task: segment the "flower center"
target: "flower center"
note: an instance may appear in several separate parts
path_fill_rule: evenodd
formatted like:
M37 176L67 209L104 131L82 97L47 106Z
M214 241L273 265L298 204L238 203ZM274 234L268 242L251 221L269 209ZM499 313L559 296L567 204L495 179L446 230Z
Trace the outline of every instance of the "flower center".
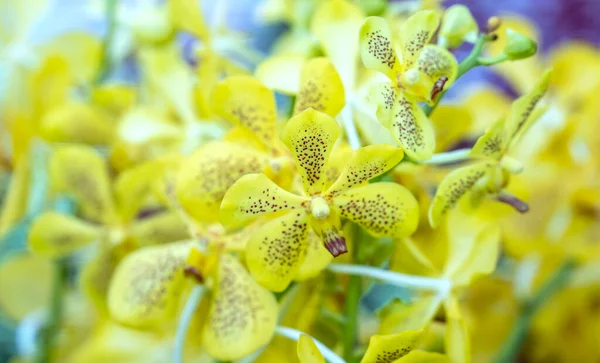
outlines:
M274 158L276 159L271 159L269 163L270 168L273 173L278 173L282 170L283 166L283 162L282 158Z
M404 83L410 86L414 85L419 82L419 72L418 70L413 68L414 69L410 69L405 72L404 71L403 79Z
M316 218L321 220L326 218L330 215L330 210L329 206L327 202L323 197L317 196L312 199L310 205L311 214Z

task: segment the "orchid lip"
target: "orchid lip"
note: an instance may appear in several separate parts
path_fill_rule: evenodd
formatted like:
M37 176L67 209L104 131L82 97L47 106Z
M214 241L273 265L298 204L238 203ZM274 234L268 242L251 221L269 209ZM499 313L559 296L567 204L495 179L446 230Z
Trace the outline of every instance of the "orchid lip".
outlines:
M333 257L336 257L340 255L348 252L348 251L345 239L346 238L338 236L330 240L325 241L325 246L327 250L331 253Z

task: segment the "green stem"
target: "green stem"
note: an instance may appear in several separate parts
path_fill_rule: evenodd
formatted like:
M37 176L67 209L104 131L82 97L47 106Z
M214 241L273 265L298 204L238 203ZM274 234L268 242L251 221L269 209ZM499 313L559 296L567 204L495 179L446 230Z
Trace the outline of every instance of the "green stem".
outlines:
M504 62L505 61L509 60L508 56L503 53L499 55L494 57L488 57L490 58L484 57L480 57L478 60L479 65L489 66Z
M97 76L96 83L98 84L104 81L108 77L111 68L110 49L114 36L116 25L116 18L117 0L106 0L106 5L105 10L107 25L107 32L103 43L102 50L102 58L101 69Z
M480 65L479 59L483 51L484 46L488 41L492 40L492 36L485 34L480 34L470 54L458 65L458 69L455 81L457 80L468 71ZM441 100L444 96L448 90L444 90L436 99L434 105L428 105L428 104L423 107L424 113L428 116L433 112Z
M361 280L361 276L352 275L349 279L345 303L344 309L345 323L345 328L342 333L343 351L343 357L347 363L353 363L355 360L355 356L354 352L358 328L358 306L362 291ZM352 247L352 261L355 263L360 263L360 254L358 246L360 246L360 242L355 239ZM353 231L354 237L359 235L358 226L354 226Z
M563 286L564 286L570 277L576 265L573 261L569 260L562 264L556 272L537 292L530 300L523 304L520 314L513 328L495 360L494 363L507 363L514 362L526 338L529 327L537 311Z
M51 358L53 347L59 332L63 313L63 296L66 289L66 284L68 276L68 266L66 261L57 261L55 264L55 274L54 278L51 304L48 319L41 331L38 354L36 358L36 363L47 363L51 361Z

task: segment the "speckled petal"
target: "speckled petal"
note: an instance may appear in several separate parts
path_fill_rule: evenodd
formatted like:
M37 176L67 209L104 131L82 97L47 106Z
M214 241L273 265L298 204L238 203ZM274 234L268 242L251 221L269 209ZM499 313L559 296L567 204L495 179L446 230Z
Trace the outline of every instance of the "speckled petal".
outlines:
M228 189L242 176L252 173L260 173L269 164L267 155L252 149L229 142L216 142L202 146L182 163L176 178L176 194L179 201L188 214L198 221L214 222L218 221L220 203Z
M402 150L392 146L382 144L380 145L371 145L360 148L354 152L352 157L334 184L327 190L327 195L335 196L349 189L360 185L384 173L392 168L400 162L404 155Z
M154 159L140 164L134 167L128 169L119 174L114 184L115 195L119 206L119 210L123 219L127 221L132 220L141 209L150 202L156 203L155 192L159 186L166 178L167 171L175 170L180 164L182 157L177 155L166 156Z
M52 190L57 193L63 193L73 196L81 210L83 216L92 220L105 223L115 222L116 218L114 202L111 193L107 164L97 152L90 147L75 145L57 147L50 158L49 167Z
M333 65L327 58L312 58L303 66L301 76L300 85L300 89L297 95L294 111L295 114L303 111L308 108L312 108L334 117L339 113L344 106L345 102L344 88L340 77Z
M378 17L368 17L364 23L360 30L360 49L362 61L366 68L378 71L389 77L392 81L396 82L396 74L400 71L401 67L394 49L392 45L392 38L389 26L385 19Z
M281 137L291 152L295 160L299 175L301 176L304 188L307 195L313 195L322 191L326 180L323 176L329 156L335 142L340 137L340 129L336 122L328 115L317 111L313 109L307 109L289 120L284 129Z
M148 246L167 243L171 242L180 241L190 237L188 227L182 218L178 213L168 211L132 222L128 237L135 241L137 246Z
M28 235L30 249L35 253L52 258L61 257L65 256L75 251L85 245L99 239L102 234L102 229L92 224L83 221L69 215L53 212L46 212L35 219Z
M429 221L431 226L435 228L443 215L456 205L460 198L476 186L476 183L488 173L489 173L494 164L486 162L480 162L472 165L459 168L455 170L446 176L439 185L434 198L429 209Z
M214 112L218 115L237 125L242 126L250 130L263 144L267 149L276 139L276 110L275 99L272 91L255 78L247 76L233 76L224 80L215 87L212 97L212 103L214 107Z
M311 229L309 229L307 238L308 244L306 252L306 257L300 266L295 278L295 280L304 280L315 277L326 268L328 264L332 261L333 257L329 251L325 248L321 238Z
M443 89L448 89L456 78L458 67L456 59L449 51L436 45L429 44L424 47L419 56L417 62L418 70L429 77L434 82L438 81L441 77L448 77Z
M300 363L325 363L324 357L320 352L318 348L311 337L305 334L301 334L297 344L297 353Z
M115 125L109 117L99 108L89 104L72 102L55 107L48 112L42 117L40 134L45 140L53 142L65 142L82 143L96 145L101 145L108 144L112 140L115 133Z
M346 143L336 143L333 148L327 163L325 173L325 179L324 188L326 189L330 187L338 178L344 169L348 160L352 158L353 152L352 148Z
M399 89L391 82L380 82L372 85L369 90L368 99L369 102L377 106L376 116L379 121L384 127L388 128L390 127L393 113L392 112Z
M122 324L139 328L158 327L172 319L178 304L182 286L183 286L185 261L191 246L189 242L171 244L163 246L148 247L135 251L120 262L115 271L110 284L108 294L108 307L112 318Z
M235 252L242 252L246 250L248 240L263 226L264 222L259 220L235 232L219 236L211 240L211 245L219 247L216 248L222 248L223 250Z
M284 190L271 181L265 174L250 174L242 177L230 188L225 195L221 204L220 217L221 223L228 228L234 228L247 224L259 217L295 209L302 208L307 199L296 195Z
M469 154L470 157L477 158L490 158L498 160L506 150L507 140L505 133L505 126L504 119L500 119L489 128L484 135L479 138Z
M351 189L334 198L333 203L339 210L341 216L359 224L374 236L406 237L412 234L417 228L419 217L419 208L415 197L404 187L395 183L375 183Z
M367 350L360 363L391 363L407 354L415 348L424 331L418 330L409 330L398 334L386 335L373 335L370 339Z
M508 146L509 146L517 142L520 137L524 134L531 125L540 115L534 111L538 103L545 94L549 84L551 73L551 71L546 71L543 75L541 79L533 88L529 93L522 96L512 103L510 115L506 123L506 134L510 141Z
M413 97L403 92L398 92L392 111L392 117L389 128L393 136L409 157L414 160L419 161L427 160L432 155L435 148L435 136L432 124Z
M308 214L299 210L290 212L267 223L248 240L246 252L246 259L249 270L256 281L261 285L273 291L283 291L296 276L300 266L305 259L308 244L307 235L307 226Z
M406 20L402 25L399 33L400 39L402 58L402 64L405 69L410 68L417 60L421 52L425 46L430 41L438 27L440 22L440 16L433 11L428 10L424 10L416 13Z
M216 285L212 292L213 297L203 334L203 346L211 357L224 361L231 361L244 357L270 341L274 332L279 309L273 294L258 285L234 257L227 255L222 255L219 264Z

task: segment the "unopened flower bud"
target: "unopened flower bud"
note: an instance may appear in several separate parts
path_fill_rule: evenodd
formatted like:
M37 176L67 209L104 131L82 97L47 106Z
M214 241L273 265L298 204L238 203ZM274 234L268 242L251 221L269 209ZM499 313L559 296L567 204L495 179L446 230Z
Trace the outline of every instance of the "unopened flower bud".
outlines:
M499 28L501 25L501 21L499 17L493 16L488 19L485 30L487 34L488 33L492 33L499 29Z
M506 46L505 46L503 51L510 60L517 60L527 58L535 54L537 50L537 45L535 41L524 35L509 28L506 30L507 40Z
M467 7L463 5L453 5L446 10L443 17L443 21L440 30L440 39L443 46L450 48L458 47L462 42L467 41L473 43L476 41L479 29L475 20Z

